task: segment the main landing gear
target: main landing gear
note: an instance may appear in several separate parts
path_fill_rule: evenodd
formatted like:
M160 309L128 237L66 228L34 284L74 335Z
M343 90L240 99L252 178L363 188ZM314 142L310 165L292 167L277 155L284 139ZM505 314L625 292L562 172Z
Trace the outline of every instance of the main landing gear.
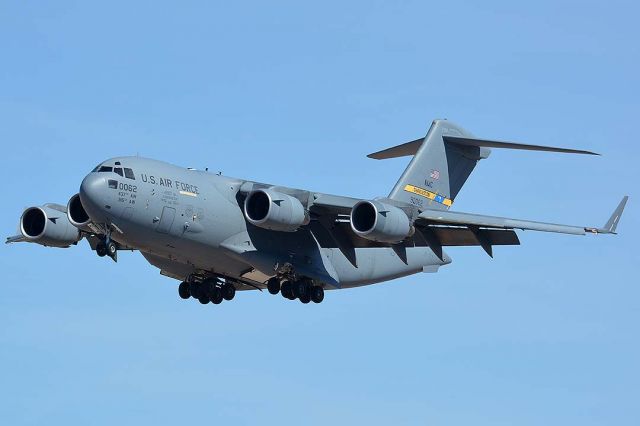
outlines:
M196 299L202 304L207 304L210 302L214 304L219 304L224 300L231 301L235 296L236 290L234 285L230 282L222 281L216 278L207 278L201 281L192 280L183 282L179 285L178 290L179 296L183 299L188 299L192 297Z
M324 298L324 289L318 285L313 285L312 281L307 279L292 280L285 278L273 277L267 281L267 288L270 294L278 294L279 291L286 299L292 300L299 299L302 303L306 304L312 301L315 303L321 303Z

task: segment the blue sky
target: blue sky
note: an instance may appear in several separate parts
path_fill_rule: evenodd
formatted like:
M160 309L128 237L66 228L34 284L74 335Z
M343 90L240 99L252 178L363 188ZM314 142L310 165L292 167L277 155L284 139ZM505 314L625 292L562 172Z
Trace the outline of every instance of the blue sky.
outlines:
M616 236L580 237L521 232L522 246L497 248L492 261L478 248L449 249L454 262L437 273L418 275L375 286L329 293L322 305L307 306L257 292L240 293L233 302L214 307L178 299L175 282L162 276L137 253L123 253L118 264L97 257L85 243L65 251L28 244L0 246L3 289L0 299L0 416L5 424L172 424L202 421L229 424L432 424L441 425L638 424L640 394L639 289L637 277L639 226L637 205L640 66L637 2L385 2L179 2L4 2L0 6L0 139L4 154L2 172L4 208L0 212L3 233L12 236L23 208L48 202L66 203L86 173L101 160L115 155L138 154L235 176L365 198L388 194L407 160L372 161L365 154L422 136L433 118L449 118L480 137L583 148L603 153L602 158L498 150L480 164L456 200L455 210L586 225L602 225L623 194L632 196Z

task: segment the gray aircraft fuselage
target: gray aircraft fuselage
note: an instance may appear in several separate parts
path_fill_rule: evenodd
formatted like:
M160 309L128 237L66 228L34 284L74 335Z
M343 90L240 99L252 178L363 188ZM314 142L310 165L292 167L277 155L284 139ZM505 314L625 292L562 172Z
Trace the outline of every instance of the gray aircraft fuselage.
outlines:
M303 230L292 232L273 231L254 226L246 221L239 198L241 188L255 183L196 170L187 169L159 161L138 157L119 157L105 161L100 165L115 167L116 162L133 170L135 179L129 179L112 172L90 172L82 182L79 193L82 204L93 222L113 224L118 231L112 233L112 238L120 244L141 251L149 261L174 276L182 278L202 270L230 277L240 277L253 267L266 276L275 275L274 266L290 263L299 270L314 278L333 278L332 287L350 287L379 282L424 271L450 262L448 255L441 261L429 247L411 247L407 249L406 263L389 247L367 248L355 248L359 260L356 268L338 248L322 248L310 232Z

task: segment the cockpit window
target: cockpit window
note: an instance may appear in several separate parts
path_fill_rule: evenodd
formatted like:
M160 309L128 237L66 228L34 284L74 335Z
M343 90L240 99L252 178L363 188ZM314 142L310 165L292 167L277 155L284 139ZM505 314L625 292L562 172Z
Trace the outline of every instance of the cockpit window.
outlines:
M130 168L115 167L102 165L97 165L91 172L114 172L119 175L123 176L129 179L135 180L135 175L132 169ZM120 165L120 162L116 162L115 165Z

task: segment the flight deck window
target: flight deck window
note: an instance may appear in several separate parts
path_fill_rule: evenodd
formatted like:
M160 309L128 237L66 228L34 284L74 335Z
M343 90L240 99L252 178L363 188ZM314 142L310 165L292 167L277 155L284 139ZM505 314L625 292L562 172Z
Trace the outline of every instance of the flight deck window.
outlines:
M128 168L124 168L124 173L126 178L132 179L135 180L135 176L132 170L133 169Z
M113 168L109 166L101 166L98 171L99 172L112 172Z
M123 176L123 172L122 168L114 168L114 172L121 176Z

